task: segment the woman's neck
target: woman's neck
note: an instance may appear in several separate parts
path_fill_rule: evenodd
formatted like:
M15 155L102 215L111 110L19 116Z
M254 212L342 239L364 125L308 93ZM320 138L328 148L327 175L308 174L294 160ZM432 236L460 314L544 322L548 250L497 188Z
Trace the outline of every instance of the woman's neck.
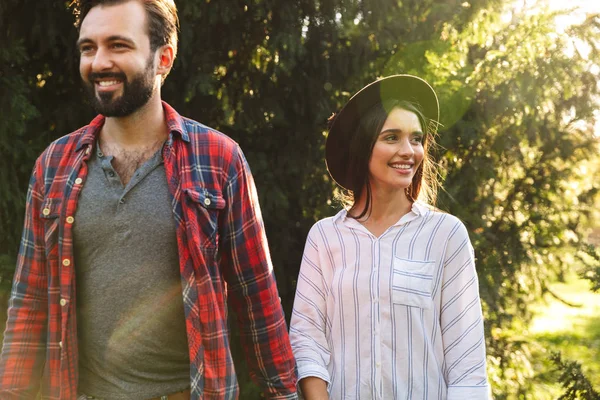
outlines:
M365 215L357 219L362 224L374 235L378 237L412 209L412 201L408 199L403 189L390 192L384 192L373 190L371 193L371 201L368 209ZM350 215L356 218L362 213L367 203L367 193L364 189L360 197L349 211Z

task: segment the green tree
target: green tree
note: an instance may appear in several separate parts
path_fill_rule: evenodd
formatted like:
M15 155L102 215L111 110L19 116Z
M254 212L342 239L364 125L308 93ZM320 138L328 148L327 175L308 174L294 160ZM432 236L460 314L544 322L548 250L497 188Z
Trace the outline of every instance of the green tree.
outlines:
M559 381L565 389L565 393L556 400L576 400L580 399L585 400L600 400L600 393L595 391L588 379L583 375L580 364L576 362L563 360L560 353L553 353L551 357L552 360L560 372Z
M583 24L574 26L564 35L556 35L555 13L544 12L534 13L500 8L480 10L473 22L459 30L451 23L444 24L437 44L421 50L428 61L425 66L401 61L410 68L425 74L441 92L446 119L440 134L440 162L445 168L445 190L438 199L440 206L461 217L470 229L478 260L481 290L487 322L490 368L496 399L527 394L532 375L530 349L519 331L525 329L531 317L529 306L547 290L547 286L575 265L586 222L595 210L598 198L598 174L590 180L589 160L598 160L599 141L590 127L598 93L598 19L591 15ZM583 55L577 48L590 50ZM512 17L503 21L502 15Z

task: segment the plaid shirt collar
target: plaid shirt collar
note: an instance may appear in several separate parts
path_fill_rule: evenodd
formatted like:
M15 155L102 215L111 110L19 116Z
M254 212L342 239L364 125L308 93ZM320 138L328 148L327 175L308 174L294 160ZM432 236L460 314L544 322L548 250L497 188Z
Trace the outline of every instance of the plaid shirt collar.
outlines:
M162 104L169 132L169 138L167 144L171 145L174 137L176 132L180 138L186 142L190 142L189 134L183 127L183 118L168 104L162 100ZM97 115L84 129L76 147L77 152L94 144L100 131L104 124L106 117L102 115Z

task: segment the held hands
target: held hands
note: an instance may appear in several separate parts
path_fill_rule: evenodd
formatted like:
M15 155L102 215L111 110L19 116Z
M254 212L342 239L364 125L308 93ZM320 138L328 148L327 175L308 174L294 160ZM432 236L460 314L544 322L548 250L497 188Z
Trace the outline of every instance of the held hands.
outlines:
M327 383L323 380L319 378L315 377L305 377L300 382L300 386L305 400L329 400L327 389Z

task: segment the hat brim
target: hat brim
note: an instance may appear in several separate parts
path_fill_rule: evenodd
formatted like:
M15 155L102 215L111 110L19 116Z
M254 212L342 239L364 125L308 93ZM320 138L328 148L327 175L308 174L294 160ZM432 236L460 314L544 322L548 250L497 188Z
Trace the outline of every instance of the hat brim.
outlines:
M439 121L439 105L437 96L431 86L424 80L418 77L410 75L394 75L373 82L363 88L352 97L335 117L326 140L326 165L329 173L336 183L342 187L348 189L350 181L347 176L348 148L351 137L360 118L374 105L388 99L406 100L418 105L428 120Z

